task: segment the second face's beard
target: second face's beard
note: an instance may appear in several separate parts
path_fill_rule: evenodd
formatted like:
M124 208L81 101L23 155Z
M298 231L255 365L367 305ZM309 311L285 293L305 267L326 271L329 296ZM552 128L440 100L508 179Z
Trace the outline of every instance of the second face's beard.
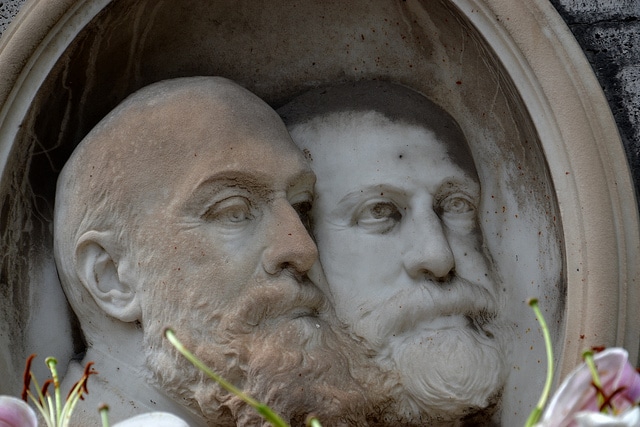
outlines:
M378 351L378 363L386 370L398 373L400 377L399 383L390 386L395 404L385 415L386 419L399 425L450 425L464 424L464 418L473 418L473 425L481 424L495 411L506 376L507 349L511 329L495 318L497 303L491 293L485 289L458 279L447 286L440 284L438 288L421 287L399 292L378 306L370 310L356 322L356 330L368 329L367 334L378 339L373 347ZM366 325L376 325L374 330Z
M187 310L168 316L164 323L157 319L145 325L145 331L148 366L154 377L154 382L172 398L204 416L210 426L260 425L262 421L260 416L237 397L230 394L194 368L162 339L163 326L170 324L184 344L219 374L258 400L266 403L292 425L303 425L307 415L315 413L325 425L366 425L368 417L378 413L383 403L380 388L385 376L373 365L370 352L360 345L338 327L321 294L311 285L302 285L299 292L274 285L261 285L251 289L238 301L222 313L202 312L186 302L180 302ZM319 312L318 317L305 316L310 312ZM211 320L212 327L207 327L207 319Z
M506 376L506 356L501 341L489 338L480 333L466 328L454 328L426 333L417 333L413 339L391 345L385 356L380 358L380 364L399 373L401 378L393 393L396 404L389 419L395 418L401 423L421 425L427 421L430 425L451 425L463 424L464 420L473 417L473 425L480 425L484 422L488 422L496 408ZM504 335L505 329L493 326L485 326L486 331L493 330L495 336Z

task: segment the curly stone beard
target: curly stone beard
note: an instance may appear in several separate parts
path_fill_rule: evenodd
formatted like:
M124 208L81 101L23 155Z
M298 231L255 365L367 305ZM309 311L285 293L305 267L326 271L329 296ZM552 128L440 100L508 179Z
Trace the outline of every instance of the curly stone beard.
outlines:
M458 328L415 335L414 339L397 345L387 356L380 358L380 365L400 373L401 381L397 383L392 394L397 399L394 409L386 414L386 419L402 425L423 425L427 424L432 426L481 425L489 424L499 402L506 375L504 351L496 340L487 337L483 338L480 333ZM500 328L492 328L497 335ZM485 331L491 329L485 326Z
M367 419L381 412L381 406L385 404L381 387L385 377L372 361L372 353L342 330L322 294L312 284L297 284L294 292L291 287L274 284L253 285L232 307L213 307L179 299L178 307L167 307L167 298L151 312L147 318L154 320L144 324L147 365L157 386L178 402L204 416L209 426L267 425L256 412L237 397L228 393L195 368L162 338L164 326L171 325L181 341L210 367L246 393L267 404L292 425L303 425L307 416L312 412L326 425L345 426L368 425Z
M389 385L395 404L385 412L385 421L396 425L429 425L433 426L488 425L497 408L507 373L506 362L511 329L496 318L497 304L491 292L456 277L450 284L439 284L435 287L421 287L399 292L379 306L371 310L365 310L355 327L365 328L364 323L376 325L377 345L371 344L378 353L377 361L386 370L400 374L399 382Z

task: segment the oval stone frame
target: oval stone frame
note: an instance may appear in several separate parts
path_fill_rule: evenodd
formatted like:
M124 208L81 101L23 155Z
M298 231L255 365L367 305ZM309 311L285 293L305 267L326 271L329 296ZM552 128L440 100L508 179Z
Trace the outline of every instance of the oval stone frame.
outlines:
M50 208L52 199L25 205L11 195L33 185L50 192L56 176L46 171L39 177L37 169L56 171L72 148L102 116L133 90L158 79L197 74L222 75L238 81L276 107L313 84L360 78L389 78L422 91L454 114L469 137L477 163L489 162L478 174L494 184L484 185L483 220L497 214L500 225L487 225L484 235L499 264L507 264L514 248L533 260L528 264L515 256L515 267L503 267L502 276L522 278L534 270L530 287L507 296L512 317L526 317L526 296L539 296L555 329L557 364L561 377L581 361L581 351L588 346L624 346L637 361L640 338L640 290L637 286L640 241L636 200L621 140L607 103L586 59L561 18L546 0L440 0L429 3L412 0L374 7L358 1L346 10L331 2L321 12L308 1L289 1L280 5L288 11L283 24L270 24L269 2L209 2L210 15L201 18L196 0L182 0L169 15L170 1L140 1L134 6L118 0L30 0L0 41L0 156L3 246L1 322L0 372L18 380L23 357L35 348L41 353L74 346L72 323L51 321L67 311L61 292L37 290L55 288L58 282L48 249L48 223L25 211ZM517 358L524 366L514 366L505 394L504 425L518 425L536 400L544 377L544 351L535 320L523 320L519 326ZM493 139L496 135L517 140L513 152L531 150L531 154L513 157ZM536 194L522 202L526 179L538 177L543 169L542 182L530 183ZM495 86L497 91L484 125L480 109ZM175 21L196 15L193 25L175 25ZM476 91L482 94L476 106L466 99ZM308 28L287 26L298 19L306 22ZM23 259L15 274L9 272L15 259ZM492 82L472 79L474 70ZM525 247L530 236L535 242L530 253ZM54 142L40 140L56 131ZM436 85L427 84L424 77L437 78ZM349 17L369 13L364 21ZM166 52L179 59L167 62ZM11 386L0 393L17 393ZM258 27L278 30L259 33ZM193 49L185 52L181 40Z

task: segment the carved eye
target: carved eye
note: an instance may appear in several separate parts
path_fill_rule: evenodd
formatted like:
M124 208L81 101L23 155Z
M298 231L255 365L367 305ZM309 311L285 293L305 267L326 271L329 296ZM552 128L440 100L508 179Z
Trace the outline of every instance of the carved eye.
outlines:
M447 196L438 203L436 210L441 219L448 229L459 233L466 234L472 232L477 229L477 222L476 207L471 196L464 193L457 192Z
M214 221L231 225L240 225L251 220L255 217L249 200L241 196L232 196L215 203L202 215L203 219L210 221Z
M444 199L440 204L440 208L443 213L457 214L461 214L470 213L475 211L475 207L472 202L465 197L461 195L451 195Z
M365 204L357 211L354 223L358 226L377 233L385 233L391 230L402 218L400 211L394 203L387 201L374 200Z

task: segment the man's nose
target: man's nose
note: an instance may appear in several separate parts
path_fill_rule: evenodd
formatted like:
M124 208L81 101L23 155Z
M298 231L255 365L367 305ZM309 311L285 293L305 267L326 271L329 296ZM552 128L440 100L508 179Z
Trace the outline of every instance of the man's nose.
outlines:
M318 257L317 247L293 207L286 200L274 202L274 208L268 226L266 248L263 254L263 267L268 274L277 274L286 268L291 268L300 273L306 273L312 266Z
M405 224L408 233L403 235L405 242L405 250L403 254L403 260L406 271L412 278L417 279L430 276L438 280L446 280L455 266L455 260L441 220L434 210L430 208L422 212L418 212Z

